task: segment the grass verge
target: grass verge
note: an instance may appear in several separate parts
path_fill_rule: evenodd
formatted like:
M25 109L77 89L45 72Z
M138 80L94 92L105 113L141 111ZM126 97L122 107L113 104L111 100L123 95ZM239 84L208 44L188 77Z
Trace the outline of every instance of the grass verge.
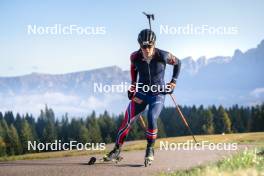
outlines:
M232 176L249 175L251 176L264 175L264 147L260 147L262 148L258 148L247 150L247 149L242 152L235 155L229 157L216 163L207 165L208 166L200 166L187 170L182 170L169 173L161 173L160 176L214 176Z

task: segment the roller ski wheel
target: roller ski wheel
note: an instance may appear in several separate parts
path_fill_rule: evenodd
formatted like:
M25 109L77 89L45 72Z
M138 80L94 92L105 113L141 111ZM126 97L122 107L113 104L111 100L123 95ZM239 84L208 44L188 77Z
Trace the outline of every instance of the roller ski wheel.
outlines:
M112 162L118 164L122 159L123 161L123 157L122 156L118 156L114 158L109 158L106 156L104 157L99 161L104 162Z
M96 162L96 158L95 157L91 157L89 161L88 160L88 165L94 165Z
M151 165L153 160L154 160L152 156L152 158L147 157L146 159L145 157L145 162L144 163L145 167L147 167Z
M146 152L144 164L146 168L147 167L151 165L154 159L154 148L152 147L147 147Z
M88 160L88 165L93 165L97 163L97 164L100 163L107 163L111 162L117 164L124 158L121 156L116 157L118 158L110 159L106 159L104 155L104 157L100 159L99 160L98 162L96 157L91 157L89 161Z
M121 149L122 148L116 145L112 151L111 151L102 158L99 161L99 163L113 162L117 164L118 163L124 158L120 156ZM96 158L94 157L92 157L88 163L88 165L92 165L96 163Z

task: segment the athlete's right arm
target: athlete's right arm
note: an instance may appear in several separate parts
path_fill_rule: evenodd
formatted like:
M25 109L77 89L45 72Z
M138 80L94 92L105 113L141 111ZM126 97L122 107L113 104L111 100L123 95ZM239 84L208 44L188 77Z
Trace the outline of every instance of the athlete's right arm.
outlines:
M135 93L136 87L137 78L138 72L136 69L135 64L135 53L132 53L130 57L130 69L131 81L131 85L128 91L128 98L131 100Z
M137 81L137 77L138 73L135 66L135 60L136 54L134 53L132 53L130 57L130 69L131 81L131 85L135 85Z

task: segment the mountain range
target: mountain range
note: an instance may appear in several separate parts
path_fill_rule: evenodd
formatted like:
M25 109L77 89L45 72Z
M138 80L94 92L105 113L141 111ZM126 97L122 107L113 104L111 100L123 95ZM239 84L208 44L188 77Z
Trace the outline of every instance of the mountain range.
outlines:
M94 87L95 83L103 85L115 85L129 83L130 79L129 71L123 70L117 66L111 66L103 68L64 74L48 74L34 73L26 75L13 77L0 77L0 111L12 110L16 112L38 114L40 110L44 108L45 104L52 108L59 115L67 112L72 115L77 116L82 116L87 114L94 110L99 113L107 110L115 114L120 113L126 108L128 101L126 95L126 91L107 93L94 92ZM200 57L197 61L190 57L181 59L182 66L175 93L178 103L184 105L219 105L230 106L235 104L248 106L262 103L264 100L264 80L263 76L264 60L264 40L255 48L250 49L243 53L239 49L235 50L234 55L229 57L218 56L211 58ZM168 65L165 78L169 82L172 72L172 67ZM168 96L165 105L172 105Z

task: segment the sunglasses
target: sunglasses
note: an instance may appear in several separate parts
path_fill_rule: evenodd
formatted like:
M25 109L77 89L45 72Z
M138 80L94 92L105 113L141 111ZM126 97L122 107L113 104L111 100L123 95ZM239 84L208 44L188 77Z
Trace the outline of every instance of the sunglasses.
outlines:
M141 45L142 50L143 49L152 48L154 46L152 45Z

